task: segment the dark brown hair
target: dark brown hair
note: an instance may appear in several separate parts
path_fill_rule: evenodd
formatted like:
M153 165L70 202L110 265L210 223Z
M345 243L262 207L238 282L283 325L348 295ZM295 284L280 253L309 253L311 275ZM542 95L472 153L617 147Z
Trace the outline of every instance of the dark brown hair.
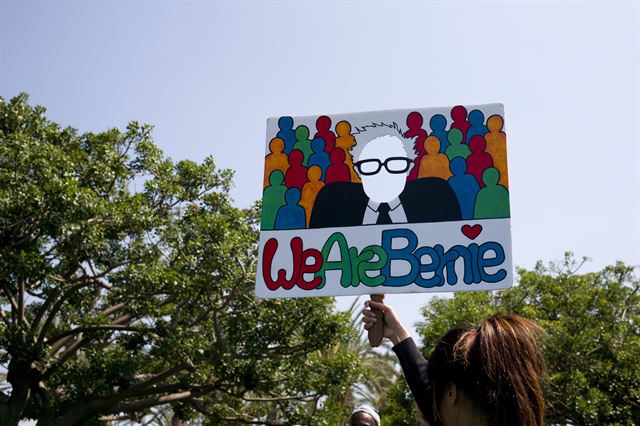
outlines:
M544 330L534 322L521 316L511 315L493 315L482 322L479 327L468 327L451 329L439 342L431 355L428 372L432 384L434 418L439 421L438 406L448 383L452 383L470 397L473 402L484 414L488 424L494 426L518 425L527 426L543 425L545 408L542 388L546 377L546 366L538 344L538 339L544 334Z

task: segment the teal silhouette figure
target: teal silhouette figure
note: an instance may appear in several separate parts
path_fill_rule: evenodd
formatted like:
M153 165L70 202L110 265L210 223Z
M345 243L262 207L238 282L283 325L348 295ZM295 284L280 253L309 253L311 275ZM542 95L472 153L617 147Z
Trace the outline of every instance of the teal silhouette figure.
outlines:
M462 143L463 139L463 133L459 129L453 128L449 130L447 137L449 144L445 151L445 155L448 157L450 162L457 157L461 157L465 160L471 153L470 148L465 144Z
M293 148L301 151L304 156L302 166L307 167L308 162L309 158L313 153L311 145L311 140L309 140L309 130L305 125L301 125L296 128L295 133L297 141L294 145Z
M430 118L430 127L432 130L431 136L435 136L439 138L440 144L440 148L439 152L444 153L446 152L446 149L449 145L446 128L447 122L446 118L442 114L437 114Z
M285 203L285 194L287 190L287 187L283 185L284 175L281 170L274 170L269 176L269 185L263 190L263 201L262 212L261 229L266 230L271 230L275 229L276 216L278 211Z
M308 169L315 165L319 166L321 169L321 176L320 180L324 182L325 178L325 174L327 169L331 164L329 154L325 150L325 143L324 139L317 137L312 140L311 145L313 152L309 159L308 164Z
M302 229L306 228L306 217L304 208L298 204L301 198L301 193L299 189L294 187L288 189L285 195L286 204L279 209L276 217L275 228L279 230L286 229Z
M284 116L279 118L278 122L279 130L276 136L280 138L284 141L285 145L283 152L289 154L292 149L296 141L295 133L293 129L294 122L292 117L288 116Z
M467 166L465 160L461 157L455 157L450 163L450 169L453 174L447 181L454 191L459 202L461 211L462 219L474 219L474 206L477 195L480 188L475 177L473 175L466 173Z
M488 129L484 122L484 114L479 110L474 110L469 113L468 119L470 126L467 131L466 138L466 144L468 144L472 137L476 135L483 136L488 133Z
M506 218L510 217L509 198L508 190L503 186L498 184L499 178L499 173L497 169L490 167L485 170L482 175L482 179L485 186L478 192L475 203L475 210L474 215L475 219Z

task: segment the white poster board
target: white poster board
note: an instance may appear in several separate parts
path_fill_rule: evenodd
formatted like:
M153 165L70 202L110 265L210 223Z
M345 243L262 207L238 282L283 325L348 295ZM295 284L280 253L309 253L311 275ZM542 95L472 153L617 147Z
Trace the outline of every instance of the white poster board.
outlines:
M283 116L267 119L263 208L255 295L263 298L329 296L392 293L492 290L510 287L513 279L511 248L509 193L504 125L504 107L500 104L476 105L298 117Z

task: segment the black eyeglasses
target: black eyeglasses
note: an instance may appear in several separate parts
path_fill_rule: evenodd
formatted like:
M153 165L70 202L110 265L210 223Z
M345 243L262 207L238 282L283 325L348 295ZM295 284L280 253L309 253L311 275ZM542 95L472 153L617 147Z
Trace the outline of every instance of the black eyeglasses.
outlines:
M389 173L398 174L406 172L409 168L412 162L410 159L403 157L390 157L383 162L378 159L370 159L359 161L354 164L357 168L361 175L365 175L365 176L377 174L381 169L383 165Z

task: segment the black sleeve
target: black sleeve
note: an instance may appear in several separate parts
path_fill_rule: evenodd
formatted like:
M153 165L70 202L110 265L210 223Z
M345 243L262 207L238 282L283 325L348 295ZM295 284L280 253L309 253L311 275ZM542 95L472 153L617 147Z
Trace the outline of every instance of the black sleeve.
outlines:
M423 356L417 347L413 339L409 337L399 343L392 348L398 357L406 380L417 404L426 419L431 419L431 386L427 372L428 362Z

